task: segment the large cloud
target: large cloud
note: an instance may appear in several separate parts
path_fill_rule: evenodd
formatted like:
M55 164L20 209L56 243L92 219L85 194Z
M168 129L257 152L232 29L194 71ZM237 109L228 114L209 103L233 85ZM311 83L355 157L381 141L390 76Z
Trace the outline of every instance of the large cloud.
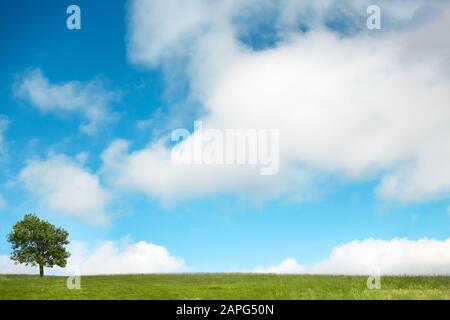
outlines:
M300 265L294 258L287 258L279 264L273 266L256 268L253 272L262 273L319 274L349 274L362 275L372 272L379 272L383 275L433 275L437 274L444 275L450 275L450 238L442 241L424 238L415 241L406 239L393 239L389 241L378 239L369 238L362 241L354 241L335 247L327 259L310 266Z
M135 242L135 243L125 240L120 243L112 241L106 241L97 247L92 251L87 250L84 244L75 244L77 248L73 257L69 261L71 265L79 268L82 274L121 274L144 273L156 273L179 272L185 270L185 265L183 259L171 255L165 247L143 241Z
M63 155L52 155L48 159L42 160L34 160L28 163L26 167L21 170L19 177L20 181L23 182L28 191L37 198L41 205L56 213L66 214L85 221L96 224L104 225L108 222L107 209L108 202L111 197L110 193L102 186L97 176L86 169L79 163Z
M305 186L305 181L309 177L307 173L293 177L287 176L285 172L272 176L261 176L259 167L252 165L204 165L178 164L172 163L171 152L160 142L145 149L132 152L129 149L129 143L124 140L117 140L110 145L102 155L103 165L101 174L106 180L108 185L135 191L141 191L151 197L155 196L168 201L197 197L219 193L235 193L241 191L244 195L249 189L253 190L251 196L256 200L269 196L280 195L287 191L287 183L292 182L297 191Z
M450 147L446 140L450 133L450 98L449 55L450 41L446 34L450 23L450 6L449 2L417 1L406 4L400 1L382 1L383 30L370 32L364 29L368 2L348 2L328 1L313 5L305 1L284 1L276 8L267 1L257 0L244 4L234 1L221 3L135 0L130 4L130 22L129 53L132 61L152 67L162 65L169 74L180 64L186 68L190 87L190 99L198 99L205 111L204 126L211 128L280 128L280 173L278 177L258 177L257 171L242 167L198 166L176 168L171 164L169 148L159 141L142 150L128 152L123 141L113 143L106 153L118 155L106 158L104 171L117 183L159 197L198 196L213 192L252 190L252 194L304 197L320 181L339 177L347 181L377 178L380 182L376 191L381 198L405 202L423 201L450 196ZM254 50L245 39L260 34L259 16L275 19L276 30L265 48ZM347 29L338 31L328 26L348 21ZM182 143L190 143L197 138L195 134ZM297 32L302 24L306 24L305 33Z
M85 243L75 241L70 244L69 252L71 252L71 256L68 260L66 268L54 267L56 268L46 270L46 274L65 275L70 275L74 274L85 275L108 274L134 274L179 272L185 271L186 267L183 259L172 256L164 246L154 244L143 241L132 242L125 239L121 242L111 241L104 241L94 248L88 248ZM35 274L39 271L35 267L14 264L7 255L0 255L0 274Z
M366 25L366 11L369 5L374 4L369 0L348 1L334 0L315 1L303 0L282 0L275 2L268 0L251 0L247 1L233 0L218 2L203 0L184 1L176 0L132 0L129 6L129 44L128 51L131 61L149 66L155 66L183 55L197 54L199 40L210 32L226 34L244 41L253 38L273 44L271 40L281 40L289 34L300 30L317 29L333 31L333 26L339 25L341 32L350 33L365 31ZM400 0L381 0L376 3L381 6L383 26L397 28L414 24L427 18L434 6L439 5L439 0L412 0L406 4ZM225 48L229 43L222 43L215 41L214 46Z
M43 113L50 113L58 115L79 115L84 121L80 127L80 129L83 133L92 134L96 132L100 124L113 120L114 116L108 108L108 105L117 98L117 94L106 90L100 78L87 82L72 81L60 83L52 83L45 77L40 69L30 69L19 76L16 80L13 87L15 95L27 101Z

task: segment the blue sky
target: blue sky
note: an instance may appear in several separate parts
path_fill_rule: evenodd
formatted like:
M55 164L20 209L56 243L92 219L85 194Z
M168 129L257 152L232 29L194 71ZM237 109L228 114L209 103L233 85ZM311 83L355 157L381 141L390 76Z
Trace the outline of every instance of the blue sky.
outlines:
M274 57L283 50L297 50L295 42L306 52L322 40L337 43L336 52L354 53L358 63L367 63L368 58L358 60L364 43L372 36L375 46L390 48L395 39L411 51L405 30L425 30L436 20L433 9L419 1L403 9L415 14L399 14L402 8L381 5L386 28L373 35L364 28L367 14L351 2L340 6L334 2L324 13L315 8L298 8L298 15L289 19L282 15L287 5L251 4L249 9L218 14L216 20L225 19L234 29L229 35L226 27L202 17L202 5L177 5L136 1L29 1L21 0L0 3L1 65L0 117L7 125L1 138L0 194L4 200L0 208L0 255L8 255L10 248L4 237L16 221L31 212L67 229L73 242L83 244L92 255L108 241L117 244L116 257L140 241L165 248L171 257L180 257L185 262L159 268L147 270L159 272L185 270L199 272L252 270L257 267L276 266L289 256L297 261L296 267L313 265L328 258L332 249L356 240L379 239L388 243L398 238L406 238L412 246L423 238L433 239L439 246L446 242L450 231L448 163L447 154L433 153L434 167L442 165L442 174L421 180L414 175L427 174L426 165L412 161L433 150L415 147L415 140L396 138L411 135L406 131L389 131L390 127L375 127L390 133L380 138L395 141L399 145L386 146L386 154L409 142L414 150L401 155L375 156L356 155L351 161L345 155L378 142L379 136L360 145L352 145L353 136L334 151L314 153L313 143L330 151L322 137L339 135L344 131L310 130L319 137L309 140L292 138L280 156L294 166L282 164L279 181L255 177L255 184L250 183L251 175L232 175L231 183L222 181L220 168L197 178L188 174L173 177L164 165L150 172L163 178L137 182L128 177L128 172L137 168L105 161L105 151L119 141L127 141L129 149L120 151L128 159L165 139L177 126L192 129L194 119L202 119L213 127L228 127L231 122L221 122L230 106L214 107L214 100L228 96L233 103L244 95L225 82L216 84L223 74L240 75L232 59L252 63ZM70 193L58 191L74 182L62 167L86 174L85 182L105 197L93 206L105 220L97 224L88 204L85 215L68 206L87 199L81 196L55 203L49 194L71 198ZM50 101L33 99L32 87L23 86L29 78L49 84L44 88L72 83L75 96L101 99L98 106L83 105L83 101L63 108L57 97ZM448 74L441 77L434 70L432 76L438 88L423 87L420 83L407 84L421 92L439 107L450 109L449 102L439 88L449 89ZM425 191L398 185L394 191L379 186L391 176L397 177L409 168L410 160L413 166L412 178L401 176L408 183L430 182ZM74 3L81 8L82 30L67 30L66 7ZM236 127L259 126L252 119L272 118L266 114L247 112L243 103ZM282 107L293 104L280 92L278 113L292 119L303 116ZM324 72L325 83L321 90L327 92L335 74L328 76L326 70L314 69L315 59L310 59L308 68L297 72ZM392 79L385 75L388 83L394 83L411 70L393 58L385 64L395 64L400 78ZM433 52L438 58L423 50L424 61L445 61L444 44ZM315 177L298 185L285 177L297 174L297 169ZM410 103L399 86L399 98L391 96L392 103ZM419 136L432 140L433 133L418 126ZM325 65L332 69L335 59L324 54ZM254 84L263 92L265 83L239 83L240 88ZM87 111L97 107L103 114L96 119ZM383 120L367 111L370 124ZM391 118L408 119L401 108ZM316 29L326 35L315 42L313 33ZM56 185L41 176L46 174L62 182ZM197 21L185 21L183 13L199 17ZM87 133L81 128L93 122L95 128ZM81 195L80 185L74 185L69 191ZM430 113L447 117L448 113L432 109ZM387 93L388 88L374 86L372 90ZM149 249L150 260L161 258ZM262 7L256 19L253 5ZM96 272L95 266L89 265L86 272ZM147 8L149 17L138 17ZM214 185L200 185L204 178ZM419 110L426 107L420 104L410 108ZM448 125L438 133L445 136ZM350 94L341 98L354 101ZM334 165L326 162L336 156ZM281 81L274 74L273 83ZM360 69L373 70L361 64ZM422 114L412 111L411 117Z

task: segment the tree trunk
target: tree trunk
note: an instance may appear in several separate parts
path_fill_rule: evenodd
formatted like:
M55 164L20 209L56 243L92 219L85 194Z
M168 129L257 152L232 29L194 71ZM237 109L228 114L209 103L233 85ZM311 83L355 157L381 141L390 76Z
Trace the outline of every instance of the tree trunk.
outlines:
M44 266L43 265L39 265L40 277L43 277L44 275Z

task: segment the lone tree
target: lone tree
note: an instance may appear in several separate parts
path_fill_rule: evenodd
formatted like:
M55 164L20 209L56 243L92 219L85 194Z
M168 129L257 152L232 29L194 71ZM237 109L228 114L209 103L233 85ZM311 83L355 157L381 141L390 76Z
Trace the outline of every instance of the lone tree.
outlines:
M44 267L51 267L55 266L65 267L70 254L66 251L65 246L69 244L68 237L68 232L62 228L58 228L46 221L39 219L35 214L27 214L23 219L15 224L12 231L7 237L8 242L12 244L12 248L11 259L17 263L23 263L26 265L39 266L40 276L43 277L44 273Z

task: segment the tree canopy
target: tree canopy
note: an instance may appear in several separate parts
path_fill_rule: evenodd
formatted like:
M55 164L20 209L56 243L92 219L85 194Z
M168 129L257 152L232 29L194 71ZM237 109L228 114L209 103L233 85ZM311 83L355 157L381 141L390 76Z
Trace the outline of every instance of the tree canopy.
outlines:
M70 255L65 246L69 244L68 237L68 232L62 228L57 227L33 214L27 214L23 219L15 224L11 233L7 235L7 240L12 246L11 259L17 263L34 266L38 265L41 278L44 274L44 267L48 267L52 268L54 266L65 267L67 263L67 259Z

